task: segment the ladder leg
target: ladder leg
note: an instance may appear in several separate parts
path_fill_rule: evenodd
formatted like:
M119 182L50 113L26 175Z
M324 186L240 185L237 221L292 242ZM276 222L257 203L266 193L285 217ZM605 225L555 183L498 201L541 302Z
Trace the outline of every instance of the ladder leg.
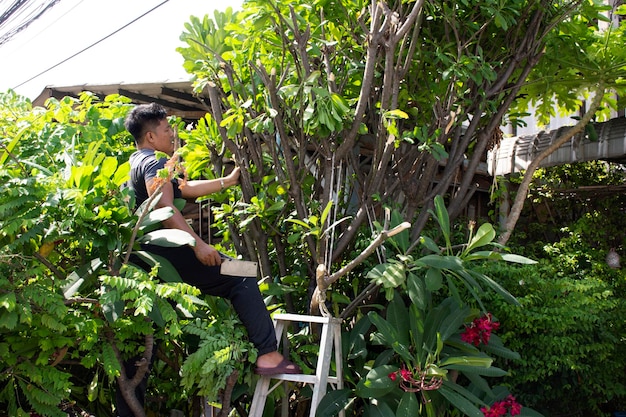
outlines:
M311 406L310 417L315 417L316 410L321 398L325 395L327 387L332 352L334 333L331 328L330 318L328 323L323 323L322 332L320 342L320 349L318 358L318 362L316 370L316 381L313 388L313 393L311 401Z
M287 375L265 376L258 379L248 417L262 417L268 394L281 383L280 381L270 389L271 379L282 381L285 391L285 397L288 392L287 381L300 382L312 385L311 409L309 417L315 417L318 405L327 390L331 362L333 358L333 348L336 365L336 376L331 379L332 383L336 384L336 389L343 388L342 350L341 345L341 321L332 317L304 316L292 314L282 314L275 317L275 328L278 345L283 341L286 322L312 322L322 324L322 331L320 339L320 347L315 375ZM283 399L281 413L283 417L287 417L289 409L288 397ZM340 416L345 417L345 413L341 411ZM287 347L285 342L283 348Z
M335 353L336 375L337 381L336 385L336 389L338 390L343 388L343 359L342 348L341 329L340 322L333 322L334 344ZM339 417L345 417L345 411L343 410L339 413Z
M269 387L270 383L270 378L266 377L261 377L258 381L255 390L252 403L249 412L249 417L260 417L262 416L268 394Z

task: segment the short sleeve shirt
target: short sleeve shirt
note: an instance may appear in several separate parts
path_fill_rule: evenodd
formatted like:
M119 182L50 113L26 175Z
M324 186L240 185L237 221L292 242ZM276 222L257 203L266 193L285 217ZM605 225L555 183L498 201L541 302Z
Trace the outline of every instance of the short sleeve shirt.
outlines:
M146 182L156 177L159 170L164 168L167 158L157 159L155 155L155 151L151 149L139 149L131 155L129 160L131 165L129 187L135 192L136 200L136 206L139 207L149 196L146 186ZM182 198L177 179L171 179L174 192L174 198Z

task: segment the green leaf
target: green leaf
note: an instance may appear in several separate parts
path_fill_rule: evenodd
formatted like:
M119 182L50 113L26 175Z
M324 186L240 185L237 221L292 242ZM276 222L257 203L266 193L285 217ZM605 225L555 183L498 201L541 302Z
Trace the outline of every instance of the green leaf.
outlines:
M322 213L321 217L321 221L320 225L322 226L325 225L326 221L327 218L333 205L333 201L332 200L328 202L325 208Z
M392 110L385 112L385 116L386 118L390 118L399 119L397 118L408 119L408 117L409 117L407 113L401 110L397 109L393 110Z
M361 379L357 385L356 392L357 395L362 398L380 398L395 389L397 385L395 382L390 379L388 375L393 372L397 371L398 367L389 365L384 365L370 370L364 379Z
M368 352L365 339L365 335L368 331L371 326L371 322L367 316L363 316L354 326L350 332L348 353L350 358L362 357L365 358Z
M95 372L93 377L88 387L87 393L88 391L87 399L91 402L95 401L97 399L98 395L99 380L98 379L98 372Z
M115 172L116 168L117 170L118 163L117 159L113 157L106 157L100 166L101 174L108 178L112 177Z
M453 271L462 270L463 268L463 261L459 257L455 256L445 256L437 255L431 254L433 255L427 255L418 259L418 262L422 263L430 267L440 269L448 269Z
M415 274L410 271L407 278L407 289L409 297L414 305L421 310L425 310L429 302L428 297L428 293L425 287L425 285L421 278Z
M159 266L159 269L157 274L163 281L168 282L183 282L183 281L178 272L172 265L169 260L159 255L154 254L146 251L134 251L133 254L137 255L140 259L147 263L150 267L154 267L158 262Z
M373 311L368 312L368 317L382 335L382 339L390 343L398 339L397 330L389 322L384 319L377 313Z
M457 364L445 366L445 369L452 370L456 370L463 373L471 373L483 376L494 377L502 377L508 375L508 372L500 368L491 366L492 367L473 366Z
M538 412L531 408L524 406L521 409L520 414L517 415L520 417L545 417L544 415Z
M496 334L492 333L488 344L483 346L482 348L486 353L490 353L494 355L499 356L506 359L516 360L520 360L520 354L504 346L502 341L500 337Z
M351 400L352 391L348 389L341 389L337 390L333 390L329 392L322 398L317 407L316 412L316 417L333 417L339 414L340 411L344 410Z
M0 328L3 327L10 330L14 329L17 324L18 319L18 315L16 311L2 311L0 314Z
M106 373L110 378L114 378L120 375L121 371L121 366L116 357L112 347L109 343L104 343L102 349L102 353L103 367Z
M435 217L439 224L448 248L451 246L450 237L450 225L448 213L444 203L443 197L441 195L437 195L434 199L435 213Z
M428 268L426 272L425 283L426 283L426 287L429 291L434 292L438 291L442 287L443 281L441 270L436 268Z
M470 367L481 367L486 368L490 367L493 362L492 358L485 356L452 356L445 359L438 364L441 367L446 367L452 365L462 365Z
M18 144L22 137L28 130L31 126L23 126L17 133L5 148L4 152L0 156L0 166L2 166L9 157L13 151L14 147Z
M142 220L139 229L143 231L151 226L160 224L161 222L170 218L174 215L174 210L170 207L163 207L152 211L145 216Z
M102 305L103 314L109 323L113 323L124 314L124 302L120 300L116 300L115 302L110 303L106 303Z
M161 230L152 231L136 240L140 243L151 244L166 247L176 247L186 245L195 246L196 242L192 235L188 232L177 229L159 229Z
M395 417L393 411L389 405L385 402L377 401L375 405L365 404L365 408L364 412L363 417Z
M418 360L417 362L421 363L423 358L422 359L422 355L429 353L422 349L423 344L424 330L424 319L423 312L417 308L418 307L413 304L409 306L410 316L410 321L411 337L413 342L413 346L418 347L415 354Z
M14 292L4 294L0 295L0 307L10 311L14 310L16 306L16 297Z
M535 264L538 262L520 255L512 254L502 254L502 258L504 261L522 264Z
M405 346L409 346L409 318L407 309L404 304L402 297L397 294L387 307L387 311L386 318L391 327L396 330L397 342Z
M68 275L61 288L66 299L70 299L77 293L84 282L90 277L94 276L95 272L104 264L100 259L92 259L89 263L82 266Z
M425 236L420 236L419 240L422 245L423 245L431 251L435 253L440 253L440 249L433 239L430 238Z
M419 404L415 394L411 392L405 392L402 397L398 406L396 413L396 417L414 417L419 415Z
M406 279L406 273L404 265L397 263L386 263L377 265L367 274L367 278L386 288L395 288L403 284Z
M492 242L496 235L496 233L492 225L487 223L481 225L476 233L465 249L465 254L469 253L475 249L486 245Z
M479 409L479 408L463 396L460 395L447 386L447 385L444 381L444 384L438 391L441 395L447 399L451 404L464 414L469 417L484 417L483 413Z
M474 271L466 271L470 274L476 278L481 280L493 289L497 293L501 296L508 302L514 305L520 305L519 301L511 294L498 283L494 281L494 280L483 274L478 273Z

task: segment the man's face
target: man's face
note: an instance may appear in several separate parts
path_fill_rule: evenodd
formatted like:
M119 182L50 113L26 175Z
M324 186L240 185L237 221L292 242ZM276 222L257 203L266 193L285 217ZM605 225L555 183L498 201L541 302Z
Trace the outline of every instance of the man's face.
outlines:
M153 149L163 152L171 156L174 151L174 146L175 132L166 119L162 119L155 129L151 130L146 133L146 138Z

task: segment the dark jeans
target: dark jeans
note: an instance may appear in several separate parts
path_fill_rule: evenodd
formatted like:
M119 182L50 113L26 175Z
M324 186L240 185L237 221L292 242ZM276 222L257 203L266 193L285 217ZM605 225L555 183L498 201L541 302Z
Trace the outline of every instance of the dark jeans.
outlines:
M276 338L273 324L263 300L255 278L234 277L221 275L219 266L207 266L198 261L190 246L172 247L164 247L153 245L146 245L143 249L151 253L162 256L170 261L185 283L195 286L204 294L222 297L228 299L232 304L238 316L246 328L249 338L258 351L258 356L277 350ZM119 417L132 416L132 414L121 414L122 410L127 410L127 405L119 395L116 400ZM146 268L151 268L132 258L133 262ZM138 398L142 401L146 389L143 383L143 391Z

